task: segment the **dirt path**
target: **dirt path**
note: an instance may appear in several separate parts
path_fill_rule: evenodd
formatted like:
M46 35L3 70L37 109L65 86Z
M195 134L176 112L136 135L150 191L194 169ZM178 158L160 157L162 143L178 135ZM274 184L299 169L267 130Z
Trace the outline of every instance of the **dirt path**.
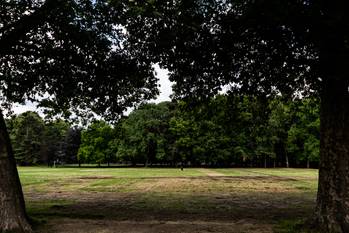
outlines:
M207 176L214 177L219 177L226 176L226 175L213 170L212 169L202 168L203 169L198 169L199 171L207 175Z

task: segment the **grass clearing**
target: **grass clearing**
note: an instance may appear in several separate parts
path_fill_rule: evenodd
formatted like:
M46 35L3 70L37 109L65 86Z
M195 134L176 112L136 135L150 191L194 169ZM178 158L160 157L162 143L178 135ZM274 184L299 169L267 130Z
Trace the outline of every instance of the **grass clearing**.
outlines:
M317 170L310 169L186 169L146 168L64 168L20 167L19 172L27 204L29 215L34 218L45 219L37 228L37 232L41 233L48 232L70 232L66 229L85 229L80 232L117 232L113 226L117 226L125 232L271 232L287 232L288 225L281 223L309 217L314 207L317 185ZM61 224L61 229L56 225ZM106 224L104 228L100 226Z

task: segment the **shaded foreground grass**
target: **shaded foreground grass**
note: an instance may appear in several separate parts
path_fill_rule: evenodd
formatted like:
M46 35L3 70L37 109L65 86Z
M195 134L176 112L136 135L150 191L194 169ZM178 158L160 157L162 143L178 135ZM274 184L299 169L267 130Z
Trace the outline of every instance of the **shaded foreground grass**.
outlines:
M35 219L43 220L37 227L37 232L169 232L274 232L287 232L288 224L279 224L285 222L304 218L310 215L314 206L317 183L317 170L305 169L186 169L182 172L178 169L126 168L82 168L62 168L20 167L19 171L25 195L29 215Z

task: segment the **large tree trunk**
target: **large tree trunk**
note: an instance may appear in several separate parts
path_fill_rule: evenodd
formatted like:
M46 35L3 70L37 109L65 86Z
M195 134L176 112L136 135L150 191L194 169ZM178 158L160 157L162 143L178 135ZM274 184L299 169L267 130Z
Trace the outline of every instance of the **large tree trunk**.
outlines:
M10 141L3 116L0 111L0 232L23 233L32 232L30 225L28 224L27 217L25 210L25 204L24 200L21 186Z
M326 87L322 95L321 112L321 146L320 155L319 184L316 211L316 222L324 232L349 232L349 104L348 81L342 81L333 79L326 82Z
M336 232L345 233L349 232L349 94L348 90L349 82L349 53L346 40L342 30L344 29L340 23L334 22L328 23L324 30L322 39L320 45L320 66L322 78L321 103L321 143L320 154L319 177L319 183L315 216L316 222L323 232ZM324 12L335 19L340 18L336 8L332 11ZM342 9L339 5L337 9Z

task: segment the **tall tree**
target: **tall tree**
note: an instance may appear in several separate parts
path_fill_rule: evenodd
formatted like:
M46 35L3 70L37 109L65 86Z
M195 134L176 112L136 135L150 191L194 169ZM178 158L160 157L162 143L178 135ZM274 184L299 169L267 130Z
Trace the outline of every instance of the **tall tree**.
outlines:
M45 136L43 144L43 149L44 159L49 166L53 166L56 162L61 162L64 160L65 152L65 139L70 126L68 123L61 119L57 119L59 120L52 121L47 123L46 125Z
M29 165L36 164L41 162L41 154L40 152L43 145L45 129L44 123L41 117L37 113L28 111L19 115L16 117L12 118L12 126L10 132L10 137L14 145L14 152L15 158L18 164L25 165Z
M290 166L290 160L287 149L287 144L288 132L290 129L291 125L292 113L289 105L277 99L270 103L271 112L268 125L269 127L271 139L273 143L275 155L280 163L279 166L283 166L289 168Z
M171 73L170 80L176 81L175 90L178 97L194 97L199 98L216 94L223 85L231 85L231 92L240 92L264 95L281 94L285 96L319 95L321 99L321 137L319 186L315 216L315 222L323 231L334 232L349 232L349 193L347 188L349 181L349 94L348 90L349 80L349 49L348 42L349 36L348 27L349 21L345 1L270 0L246 1L229 0L225 1L197 0L156 1L130 2L130 13L127 17L127 29L133 38L131 42L135 44L142 43L154 61L169 69ZM139 15L131 19L135 12Z
M137 162L144 163L146 166L154 162L163 160L168 149L168 145L166 135L169 129L169 120L172 114L170 108L172 104L168 102L164 102L157 104L153 104L151 103L142 105L131 113L127 118L123 120L120 126L120 129L122 133L122 137L119 141L118 146L119 146L118 155L121 159L130 161L134 164Z
M87 129L82 131L81 140L81 144L78 153L79 159L86 162L99 164L104 163L108 163L109 164L113 157L115 157L116 152L113 152L110 147L110 143L112 142L115 137L114 131L112 127L104 121L94 121Z
M65 156L64 157L64 162L67 163L79 163L78 156L78 152L81 142L81 133L82 129L80 127L76 126L70 128L69 129L65 137L64 148L64 152Z
M125 32L119 25L119 16L123 12L121 4L111 6L110 1L76 0L48 0L44 1L6 0L0 3L0 91L2 107L6 107L15 102L22 103L26 100L38 102L40 106L48 108L47 114L62 114L66 117L72 116L70 112L75 112L75 116L91 116L94 112L103 116L108 119L113 119L126 108L141 100L151 98L157 93L156 82L150 63L143 54L139 53L130 46L126 47L122 44L127 40ZM0 116L0 232L31 232L30 227L27 221L23 196L10 142L2 113Z
M293 124L288 132L287 149L289 153L293 155L298 162L306 162L306 166L309 168L311 162L319 162L320 140L320 123L319 104L317 99L311 98L307 98L300 101L294 101L291 107L293 110L295 116L293 120Z

